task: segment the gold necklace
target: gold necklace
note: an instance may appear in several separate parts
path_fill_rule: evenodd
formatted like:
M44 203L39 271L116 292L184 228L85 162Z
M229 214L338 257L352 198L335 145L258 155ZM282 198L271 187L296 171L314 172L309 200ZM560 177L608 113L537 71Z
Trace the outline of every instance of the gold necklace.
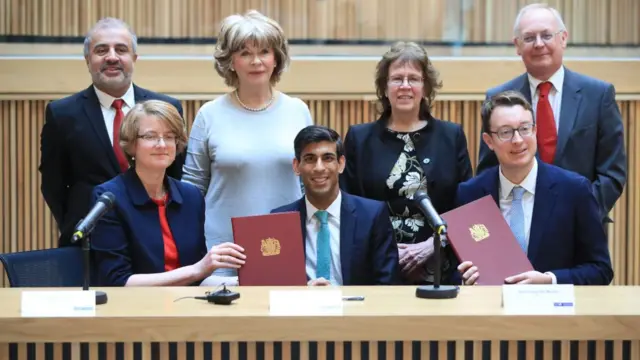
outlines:
M254 112L258 112L266 110L272 103L275 97L275 93L273 91L271 97L269 101L263 106L259 108L253 108L246 105L241 101L238 94L237 88L234 92L235 96L236 99L241 106L246 110Z

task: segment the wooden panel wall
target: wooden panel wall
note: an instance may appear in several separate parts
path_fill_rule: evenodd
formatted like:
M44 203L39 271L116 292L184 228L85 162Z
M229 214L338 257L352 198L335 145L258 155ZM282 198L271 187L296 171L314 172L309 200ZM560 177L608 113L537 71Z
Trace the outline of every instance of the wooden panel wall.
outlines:
M55 247L57 242L57 231L55 223L40 193L40 177L38 171L39 157L39 134L44 122L44 111L47 100L1 100L0 105L0 144L2 160L2 171L0 189L0 237L0 253ZM611 214L615 222L609 229L610 247L615 272L614 285L640 285L640 194L640 175L638 171L640 167L640 100L626 100L619 103L624 121L629 168L629 175L625 191ZM331 126L344 136L349 125L373 120L376 115L374 103L362 100L306 100L316 123ZM479 142L480 120L480 100L447 100L435 102L435 113L437 117L462 124L467 137L472 164L476 165ZM205 100L182 101L189 129L197 111ZM1 285L9 286L5 278Z
M291 39L388 40L402 39L439 41L510 42L513 24L520 6L537 1L529 0L273 0L180 0L139 0L135 1L113 0L3 0L0 4L0 35L83 36L90 26L100 18L108 16L119 17L128 22L141 37L172 38L207 38L215 36L221 19L231 14L256 9L277 20ZM640 44L640 2L636 0L548 0L549 4L557 8L563 15L572 42L598 44Z

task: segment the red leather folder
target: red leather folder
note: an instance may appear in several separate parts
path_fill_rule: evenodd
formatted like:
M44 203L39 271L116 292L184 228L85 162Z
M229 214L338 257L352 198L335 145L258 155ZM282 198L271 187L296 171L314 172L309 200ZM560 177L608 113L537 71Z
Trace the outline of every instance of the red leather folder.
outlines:
M488 195L477 200L443 214L440 216L447 222L448 240L460 262L471 261L477 267L480 274L477 285L502 285L507 277L524 272L534 270L525 253L522 249L491 195Z
M299 212L283 212L256 216L238 217L231 218L234 242L244 248L247 257L245 264L238 271L238 281L240 286L291 286L306 285L307 281L305 268L304 241L302 237L301 221Z

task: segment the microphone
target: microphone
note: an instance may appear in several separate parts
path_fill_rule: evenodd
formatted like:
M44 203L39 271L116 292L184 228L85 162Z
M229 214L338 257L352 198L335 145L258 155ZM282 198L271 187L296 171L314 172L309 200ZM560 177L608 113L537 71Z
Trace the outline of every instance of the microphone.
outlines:
M437 212L434 207L429 197L426 192L422 190L418 190L414 195L414 200L421 211L424 215L429 225L433 230L435 232L441 234L446 226L446 224Z
M81 219L76 227L71 240L71 244L78 242L93 230L98 220L112 208L115 202L115 196L110 192L106 192L98 198L96 203L85 218Z
M456 286L441 285L441 246L442 236L446 236L447 230L446 222L442 219L435 209L429 197L426 192L422 190L418 190L414 195L414 200L416 204L425 217L429 225L434 230L434 251L433 255L435 264L433 285L419 286L416 290L416 297L430 299L449 299L457 297L459 288Z

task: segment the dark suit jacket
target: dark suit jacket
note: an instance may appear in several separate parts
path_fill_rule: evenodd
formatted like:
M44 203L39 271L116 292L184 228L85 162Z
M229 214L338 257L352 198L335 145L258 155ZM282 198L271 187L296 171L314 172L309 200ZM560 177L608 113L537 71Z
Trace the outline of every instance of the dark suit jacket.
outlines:
M398 250L392 234L392 229L386 205L380 202L355 196L342 192L342 197L340 223L340 254L343 285L392 285L398 283ZM304 197L295 202L275 209L270 212L274 213L295 211L300 212L303 241L306 241L306 220L307 216L305 199Z
M608 215L621 194L626 183L627 173L627 161L625 151L622 118L615 100L615 90L612 84L577 73L565 68L565 76L563 85L557 147L554 165L578 173L591 181L593 193L595 194L603 221L610 222ZM530 84L526 73L487 92L487 98L506 90L518 90L531 102ZM495 155L481 139L480 144L477 174L498 163Z
M575 173L538 161L538 170L528 249L528 257L534 269L540 272L554 272L558 284L591 285L608 285L612 280L613 274L607 240L600 218L598 206L587 179ZM457 197L457 204L463 205L490 194L499 206L499 167L493 167L465 183L460 184Z
M110 192L115 195L115 206L99 220L92 234L92 249L96 270L101 286L124 286L131 274L165 273L164 246L159 216L158 207L149 197L134 169L131 169L109 181L96 187L91 195L94 201L103 193ZM165 183L169 191L169 200L166 211L167 220L176 244L180 267L194 264L201 260L207 253L204 231L205 211L204 198L195 186L182 182L166 176Z
M41 135L41 162L39 168L41 175L41 191L61 231L59 246L69 245L72 233L79 220L85 216L90 209L91 193L93 187L109 180L121 173L104 121L100 104L92 85L85 90L65 98L50 102L46 108L45 122ZM181 103L176 99L141 88L134 85L134 96L136 103L151 99L164 100L174 105L182 115ZM184 151L166 172L176 179L181 179Z

